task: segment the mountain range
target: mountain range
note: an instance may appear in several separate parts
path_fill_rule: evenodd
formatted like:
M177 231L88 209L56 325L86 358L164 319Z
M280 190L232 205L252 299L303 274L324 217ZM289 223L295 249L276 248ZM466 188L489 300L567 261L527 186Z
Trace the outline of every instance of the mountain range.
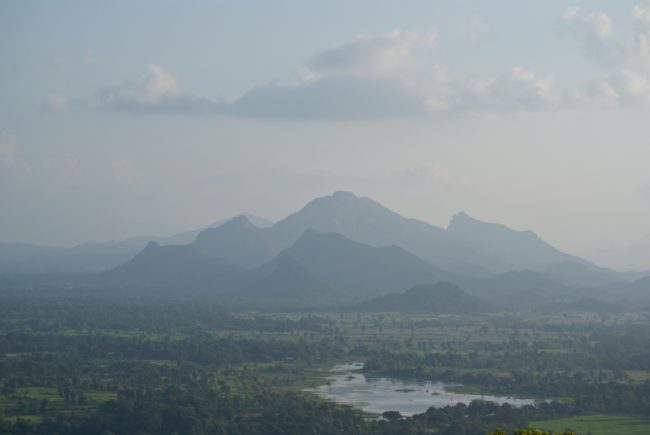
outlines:
M580 298L629 296L633 299L645 295L650 283L643 280L632 282L629 275L601 268L585 260L558 250L530 231L517 231L500 224L482 222L462 212L453 217L447 228L441 228L416 219L403 217L369 198L360 197L348 192L337 192L308 203L300 210L274 224L263 219L242 215L202 230L152 240L146 245L147 238L69 248L68 255L63 255L55 248L41 248L28 245L0 245L0 262L6 271L15 273L39 269L34 265L79 258L78 269L65 272L96 272L98 265L122 260L84 278L83 285L104 288L143 289L189 295L197 293L255 300L353 303L441 281L455 282L472 295L505 306L532 306L574 301ZM84 255L92 260L83 262Z
M117 266L131 259L152 241L162 245L175 245L191 243L204 228L182 232L169 236L138 236L118 241L98 242L88 242L72 247L58 247L21 243L0 243L0 273L85 273L100 272ZM274 223L260 217L245 213L246 217L260 227L269 227ZM208 228L218 227L231 219L223 219L210 224Z

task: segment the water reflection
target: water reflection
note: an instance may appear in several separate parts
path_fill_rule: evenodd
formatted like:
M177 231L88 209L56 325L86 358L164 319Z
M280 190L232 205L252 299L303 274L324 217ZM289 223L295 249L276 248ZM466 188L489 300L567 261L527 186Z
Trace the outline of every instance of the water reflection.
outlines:
M502 396L467 394L451 392L445 389L453 384L438 382L428 382L385 377L366 376L358 370L364 367L362 363L338 364L331 370L332 374L328 379L327 383L316 388L308 389L325 398L344 404L355 405L368 412L381 413L390 410L398 411L403 415L407 416L424 412L431 406L438 408L459 403L469 404L472 400L481 399L501 404L508 403L514 406L521 406L534 403L534 399L524 399Z

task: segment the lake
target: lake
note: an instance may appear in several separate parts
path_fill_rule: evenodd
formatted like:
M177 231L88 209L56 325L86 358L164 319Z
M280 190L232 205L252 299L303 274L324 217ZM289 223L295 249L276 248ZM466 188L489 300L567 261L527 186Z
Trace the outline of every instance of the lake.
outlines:
M450 387L460 385L440 382L420 381L378 376L366 376L359 371L363 368L363 363L353 363L349 364L340 364L331 369L331 374L328 378L329 383L306 391L311 391L322 397L339 403L352 405L360 408L367 412L380 414L388 410L398 411L403 415L408 416L425 412L430 407L442 407L459 403L469 404L472 400L481 399L501 404L508 403L514 406L521 406L534 403L534 399L526 399L501 396L466 394L447 391Z

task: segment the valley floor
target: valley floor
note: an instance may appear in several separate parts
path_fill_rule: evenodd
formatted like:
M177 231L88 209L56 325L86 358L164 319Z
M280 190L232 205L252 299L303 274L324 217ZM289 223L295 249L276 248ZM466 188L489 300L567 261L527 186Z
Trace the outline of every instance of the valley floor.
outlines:
M538 312L531 311L478 315L442 315L340 312L300 313L229 312L204 301L169 302L133 300L99 300L59 297L37 298L26 295L0 294L0 434L163 433L217 433L232 434L301 433L358 434L391 433L485 434L499 427L510 430L530 424L549 430L575 429L578 434L650 434L650 314L641 312L606 314ZM391 413L381 419L352 407L332 403L304 390L327 383L328 371L335 363L365 361L364 375L455 383L458 391L497 396L533 397L540 400L533 405L517 407L476 401L466 405L445 406L403 419Z

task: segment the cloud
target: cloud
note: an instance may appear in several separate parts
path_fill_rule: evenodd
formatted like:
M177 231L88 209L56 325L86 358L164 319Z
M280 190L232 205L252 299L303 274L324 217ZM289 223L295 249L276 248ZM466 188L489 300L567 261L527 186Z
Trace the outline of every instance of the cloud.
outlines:
M527 110L543 110L558 107L561 101L560 97L554 93L552 87L553 81L551 76L541 77L532 70L519 67L515 67L511 71L492 81L476 83L464 91L461 107L465 110L500 111Z
M631 50L627 50L625 58L618 64L616 69L603 79L595 83L588 84L585 92L586 98L603 105L612 106L626 105L630 106L650 103L650 2L645 5L635 5L631 14L635 29L634 40Z
M586 56L596 62L611 65L619 63L625 58L626 52L623 46L618 43L615 38L616 34L613 22L610 16L603 12L594 12L583 14L581 8L573 6L568 8L562 13L560 21L557 24L560 31L582 39Z
M16 140L15 136L11 136L3 133L0 137L0 161L7 165L14 165L16 162L17 149L16 144Z
M265 86L254 89L247 93L227 107L226 113L232 116L278 119L348 119L397 118L423 115L428 112L425 100L410 89L400 81L388 78L362 77L351 75L332 75L302 85L290 86Z
M135 81L126 82L120 85L106 88L99 90L90 100L84 101L81 104L94 109L103 110L151 112L201 112L214 110L218 105L208 99L185 93L180 90L176 77L159 66L154 64L149 64L146 71Z
M571 21L577 18L578 15L580 11L580 7L573 6L567 8L562 15L561 18L564 21Z
M52 113L65 111L71 109L72 105L66 96L53 94L50 94L44 98L42 106L45 111Z
M91 98L75 103L83 108L101 111L119 111L149 113L207 113L224 116L293 120L312 119L335 120L379 119L430 116L437 114L494 111L545 110L556 106L560 98L553 93L551 77L544 77L531 70L515 68L497 78L475 79L451 74L447 67L436 62L437 30L432 29L422 32L408 32L398 29L373 38L365 37L327 49L311 57L303 67L304 77L295 83L283 85L272 84L255 87L236 99L228 102L214 100L184 92L173 74L154 64L149 65L146 72L136 80L99 90ZM71 106L70 101L62 97L49 96L47 107L52 111Z
M29 165L21 156L18 149L16 137L15 136L2 133L0 136L0 165L5 168L11 168L23 171L29 171Z
M634 104L644 102L650 102L650 84L647 76L631 70L623 70L614 74L608 79L607 83L616 93L616 98L627 104Z
M632 15L635 26L635 37L632 63L638 68L646 71L650 71L650 1L643 6L641 5L636 5L633 9Z
M586 17L584 21L587 25L587 38L601 42L612 40L614 36L614 27L611 18L606 13L600 12L593 12Z
M397 30L376 38L364 38L329 49L312 57L306 65L304 82L292 86L265 86L254 89L229 105L225 112L231 115L265 118L300 118L355 119L418 116L451 113L488 111L537 110L553 108L559 101L559 97L553 94L551 77L541 77L531 70L516 68L496 79L476 80L452 76L446 67L434 63L431 54L437 42L437 32L433 30L421 34Z
M490 28L484 18L476 16L478 17L472 17L468 22L462 23L460 27L461 33L464 37L470 41L474 42L478 41L484 37L484 36L490 32Z
M22 184L31 171L31 167L27 161L20 154L15 136L2 133L0 136L0 194L5 190Z
M642 23L650 27L650 4L645 5L635 5L633 9L633 13L632 13L634 21L638 23Z
M311 77L319 77L325 74L356 74L377 76L394 74L396 72L411 68L417 63L417 51L422 49L429 50L437 46L438 36L437 30L434 28L422 33L412 32L405 32L399 29L394 30L388 34L373 38L361 38L324 51L312 57L306 65Z

